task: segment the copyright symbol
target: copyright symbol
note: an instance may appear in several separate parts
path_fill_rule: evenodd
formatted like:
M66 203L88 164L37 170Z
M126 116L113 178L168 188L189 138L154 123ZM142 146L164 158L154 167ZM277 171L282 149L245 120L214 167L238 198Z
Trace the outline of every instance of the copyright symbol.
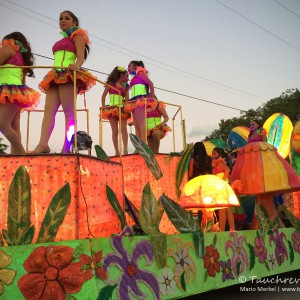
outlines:
M246 276L239 276L239 278L238 279L240 283L245 283L247 280Z

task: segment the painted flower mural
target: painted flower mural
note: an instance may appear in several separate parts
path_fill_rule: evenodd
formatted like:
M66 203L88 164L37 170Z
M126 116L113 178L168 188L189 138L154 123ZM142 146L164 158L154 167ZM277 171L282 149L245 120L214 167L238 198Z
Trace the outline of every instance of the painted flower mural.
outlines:
M73 262L73 248L66 246L52 246L46 247L42 246L35 249L24 262L24 268L28 273L21 277L18 282L18 286L24 297L31 300L40 299L55 299L59 300L67 298L67 294L76 294L81 290L83 283L90 279L92 276L92 268L83 268L87 260L83 257L79 258L79 262Z
M103 264L101 263L102 257L102 250L101 250L97 252L93 254L92 253L93 261L93 266L95 270L97 277L102 278L100 279L106 280L107 278L107 274L104 270L103 268Z
M194 261L190 255L189 254L189 248L192 248L194 251L194 246L192 242L187 242L183 244L181 238L173 238L172 240L175 244L177 248L177 252L173 248L169 248L167 251L167 257L173 257L175 261L176 264L174 268L174 279L179 289L184 290L184 289L181 282L181 277L184 272L186 275L186 283L188 283L192 274L193 274L195 278L196 272L196 265Z
M220 261L221 268L222 274L223 272L222 277L222 282L225 282L227 280L232 279L233 281L234 277L234 276L232 272L231 264L231 260L229 258L226 263L226 261Z
M300 233L298 231L294 231L292 234L292 236L293 248L295 252L300 253Z
M232 250L232 256L231 261L232 265L232 269L236 277L244 271L245 267L249 268L249 262L247 253L244 247L243 248L243 243L247 244L245 236L238 236L237 232L231 232L229 237L233 237L233 241L231 240L227 240L225 246L225 251L227 256L228 254L228 249L231 248Z
M204 266L207 270L208 271L208 275L214 277L217 275L215 274L220 272L220 263L219 261L220 255L217 249L215 249L213 245L208 245L210 246L206 246L206 252L203 258L204 262Z
M152 272L140 269L138 265L138 262L141 257L145 257L147 266L151 266L154 261L154 256L152 246L150 242L146 240L143 240L136 243L131 255L127 253L127 251L123 245L123 238L127 235L133 236L133 229L127 225L121 234L113 236L111 240L113 248L116 252L108 254L104 259L103 270L108 273L108 278L106 281L107 284L112 285L118 283L117 291L119 299L126 300L130 300L130 296L129 293L131 292L133 296L139 299L146 299L147 295L142 292L138 286L138 282L142 282L148 286L153 293L155 299L160 299L159 286L156 278ZM120 269L122 273L121 277L114 280L109 279L109 270L113 265Z
M285 259L288 259L288 255L286 247L283 241L284 238L286 241L286 236L282 231L280 234L277 228L272 229L275 233L275 235L273 234L270 235L269 242L270 246L272 243L272 241L275 245L275 255L276 261L279 266L283 263Z
M174 274L168 269L166 268L162 270L161 274L158 275L158 281L160 285L160 292L164 295L168 295L172 294L176 287L176 283L174 279Z
M255 257L256 255L259 259L259 262L262 263L264 263L267 258L267 248L265 247L265 243L263 237L256 237L254 241L254 249Z
M12 262L12 258L11 256L6 254L4 251L0 250L0 297L4 292L4 286L2 285L10 285L13 283L16 273L16 271L9 268L7 268L11 263Z

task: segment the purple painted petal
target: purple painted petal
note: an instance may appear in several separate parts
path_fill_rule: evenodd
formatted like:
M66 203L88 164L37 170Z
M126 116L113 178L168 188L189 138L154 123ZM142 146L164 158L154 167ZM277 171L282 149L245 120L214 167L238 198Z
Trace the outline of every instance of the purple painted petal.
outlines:
M222 282L225 282L228 276L227 275L225 272L223 272L222 277Z
M226 263L224 261L220 261L221 266L224 271L226 268Z
M107 270L111 264L119 266L120 268L123 272L126 271L127 265L129 264L128 260L120 258L120 257L114 254L110 254L105 257L104 262L103 268L106 272Z
M233 274L232 273L231 271L228 275L229 278L233 280L234 278Z
M146 240L141 240L143 241L138 242L135 247L132 253L131 257L132 263L137 264L137 262L141 256L143 256L145 257L147 261L147 265L151 265L153 261L154 255L152 246L150 242Z

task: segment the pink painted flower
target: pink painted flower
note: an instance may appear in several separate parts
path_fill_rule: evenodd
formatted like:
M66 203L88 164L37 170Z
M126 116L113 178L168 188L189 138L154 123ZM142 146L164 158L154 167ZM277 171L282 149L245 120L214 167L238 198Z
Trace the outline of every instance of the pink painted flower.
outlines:
M295 252L300 253L300 233L298 231L294 231L292 235L293 247L295 251Z
M233 241L231 240L227 240L225 245L226 255L228 255L228 249L231 248L233 254L231 259L232 267L234 274L237 276L243 272L245 268L245 265L248 269L249 267L248 256L246 251L243 247L243 243L245 242L246 244L246 240L245 236L242 236L238 237L237 232L231 232L229 236L233 237ZM240 264L240 268L238 270L238 264Z
M254 241L255 246L254 247L254 251L255 255L259 258L259 261L260 263L264 263L267 258L267 248L265 247L265 243L263 238L261 237L256 237Z
M269 240L269 242L270 246L273 241L275 245L275 255L278 266L279 266L283 263L285 259L288 259L288 255L286 247L283 241L283 239L286 239L286 235L282 232L280 234L277 228L274 228L273 231L275 232L275 236L274 234L271 234Z

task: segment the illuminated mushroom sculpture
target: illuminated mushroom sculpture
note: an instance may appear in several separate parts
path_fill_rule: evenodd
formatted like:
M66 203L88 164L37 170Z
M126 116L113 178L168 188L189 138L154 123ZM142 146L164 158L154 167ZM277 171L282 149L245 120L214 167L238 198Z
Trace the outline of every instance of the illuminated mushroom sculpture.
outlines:
M192 211L193 213L205 210L207 218L209 219L213 217L213 210L218 209L226 208L232 206L239 206L240 204L234 192L228 183L215 175L211 175L207 174L196 177L186 183L182 191L179 204L186 209Z
M273 145L263 142L254 142L246 145L238 151L238 156L231 174L230 181L240 180L243 190L236 194L247 195L257 195L256 203L256 207L263 207L268 214L269 220L268 224L269 228L273 227L278 216L274 202L273 197L278 194L300 190L300 181L296 173L290 164L279 155L276 149Z

